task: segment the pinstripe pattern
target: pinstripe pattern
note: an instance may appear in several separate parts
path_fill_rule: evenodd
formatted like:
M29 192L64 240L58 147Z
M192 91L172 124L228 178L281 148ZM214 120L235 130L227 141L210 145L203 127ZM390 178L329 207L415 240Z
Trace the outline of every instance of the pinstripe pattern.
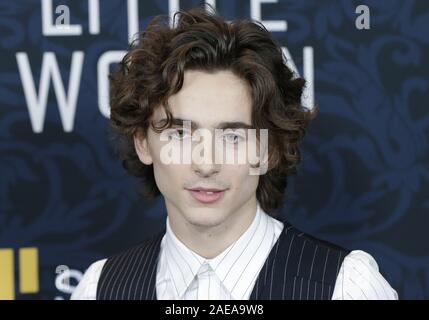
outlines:
M137 276L139 268L140 266L143 270L145 268L150 254L151 254L151 250L144 250L144 252L142 247L142 252L140 252L139 256L138 263L134 264L131 270L132 270L131 274L133 275L131 279L131 280L128 292L128 296L131 300L131 292L133 291L133 297L132 299L137 299L137 292L138 286L133 284L138 283L137 282ZM131 289L133 289L133 285L134 285L134 290ZM139 276L140 280L141 276Z
M341 263L348 252L340 247L314 238L299 231L291 226L287 221L283 221L285 227L278 240L276 250L272 250L266 262L266 266L272 266L268 270L264 267L255 285L255 289L250 298L252 300L275 300L318 299L331 299L336 280Z
M154 280L154 266L156 266L160 242L164 233L164 232L147 241L142 245L130 249L123 253L108 259L104 266L100 276L97 288L97 300L128 300L143 299L147 300L156 298Z

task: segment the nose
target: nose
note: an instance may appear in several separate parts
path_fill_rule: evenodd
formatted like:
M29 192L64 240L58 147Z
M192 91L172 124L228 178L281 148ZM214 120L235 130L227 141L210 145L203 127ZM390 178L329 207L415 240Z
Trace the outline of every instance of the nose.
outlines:
M203 177L209 177L215 175L220 172L219 167L221 165L213 164L193 164L193 170L198 176Z
M215 150L215 146L212 136L208 135L203 137L203 140L193 149L192 154L192 169L198 176L203 177L209 177L215 175L219 172L221 168L221 164L216 163Z

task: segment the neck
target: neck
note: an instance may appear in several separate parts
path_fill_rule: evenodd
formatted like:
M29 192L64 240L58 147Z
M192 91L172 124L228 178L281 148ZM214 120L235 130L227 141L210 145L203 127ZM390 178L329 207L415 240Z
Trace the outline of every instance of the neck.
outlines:
M239 238L250 226L256 214L257 206L256 197L253 197L241 207L226 215L226 218L221 223L214 225L208 225L194 224L184 218L187 216L183 214L175 207L173 207L166 203L170 227L176 237L190 249L199 255L207 259L212 259L221 253Z

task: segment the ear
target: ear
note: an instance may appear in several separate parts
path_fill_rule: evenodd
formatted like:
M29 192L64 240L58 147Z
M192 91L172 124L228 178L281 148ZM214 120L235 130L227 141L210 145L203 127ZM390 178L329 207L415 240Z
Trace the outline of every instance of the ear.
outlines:
M153 162L153 160L148 146L147 135L143 134L140 129L133 135L135 149L138 156L141 162L147 165L151 165Z

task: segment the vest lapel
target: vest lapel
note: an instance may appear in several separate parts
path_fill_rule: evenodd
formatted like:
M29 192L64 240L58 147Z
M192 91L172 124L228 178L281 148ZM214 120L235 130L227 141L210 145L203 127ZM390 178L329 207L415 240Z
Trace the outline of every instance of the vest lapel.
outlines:
M275 244L271 250L265 262L260 271L254 286L251 294L248 300L261 300L266 290L267 284L267 280L271 280L266 277L272 277L272 269L275 263L280 244L283 244L284 240L284 235L287 234L287 230L288 224L287 226L284 221L284 227Z
M166 231L164 229L154 240L155 244L153 248L148 250L151 250L150 254L153 254L156 258L152 260L154 262L149 265L148 266L148 271L152 275L149 282L148 293L148 300L158 300L158 298L156 292L156 277L157 267L159 259L160 247L161 241Z

